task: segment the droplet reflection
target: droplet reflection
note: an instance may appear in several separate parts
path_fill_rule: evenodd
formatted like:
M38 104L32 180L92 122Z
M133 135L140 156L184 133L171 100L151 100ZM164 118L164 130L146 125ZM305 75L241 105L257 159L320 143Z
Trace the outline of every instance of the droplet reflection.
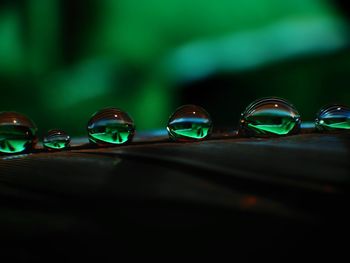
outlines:
M54 129L49 131L48 132L45 137L44 136L43 143L44 147L49 149L60 150L68 148L70 144L70 140L71 142L70 136L63 131L58 129Z
M0 152L7 153L17 153L29 150L33 148L37 142L37 136L36 138L37 129L36 125L30 119L23 115L19 113L13 112L0 112Z
M107 108L99 111L94 114L89 121L87 127L89 139L91 142L100 145L123 144L131 141L134 135L135 130L135 126L133 121L127 113L116 108Z
M211 134L212 126L212 122L210 117L208 113L202 108L198 106L194 105L185 105L180 107L170 116L167 127L168 132L171 139L179 141L185 141L202 140L206 138Z
M323 108L319 111L316 118L315 123L317 130L322 131L343 131L350 130L350 108L346 106L342 105L334 104L335 105L330 105Z
M250 104L241 115L239 133L244 136L266 137L273 136L279 136L295 134L299 131L301 120L299 113L290 103L283 99L271 97L272 98L265 98L257 100Z

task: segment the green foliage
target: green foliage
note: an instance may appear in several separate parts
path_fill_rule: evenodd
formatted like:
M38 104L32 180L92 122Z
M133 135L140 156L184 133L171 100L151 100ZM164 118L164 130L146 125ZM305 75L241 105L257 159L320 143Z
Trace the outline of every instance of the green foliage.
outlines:
M20 111L32 117L42 131L52 128L63 128L74 135L85 134L86 123L92 113L103 107L114 106L127 110L134 119L138 129L151 129L165 127L169 115L174 108L185 102L188 85L213 76L229 75L232 97L240 98L237 102L245 105L260 96L274 95L287 98L295 103L302 115L311 118L318 108L330 98L346 103L350 103L350 96L344 84L349 74L349 53L344 48L348 42L345 23L327 2L320 0L218 0L214 1L192 0L150 0L146 1L132 0L69 1L51 0L8 1L0 4L0 87L2 99L0 110L13 110ZM220 106L231 103L224 95L211 110L220 114ZM204 94L198 93L198 101L205 103ZM220 93L220 87L214 87L216 93ZM241 80L242 86L237 85L237 78Z

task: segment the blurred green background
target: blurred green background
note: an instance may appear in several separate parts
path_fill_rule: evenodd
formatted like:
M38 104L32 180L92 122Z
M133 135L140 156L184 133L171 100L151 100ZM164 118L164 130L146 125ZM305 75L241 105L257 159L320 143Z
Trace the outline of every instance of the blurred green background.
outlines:
M278 96L290 100L299 110L304 120L313 120L316 112L323 105L332 102L350 104L348 81L350 74L350 64L348 6L340 1L312 0L150 0L6 0L0 0L0 81L1 99L0 110L14 110L30 116L37 124L42 133L51 128L62 128L72 135L85 135L85 127L90 115L102 107L113 106L129 111L139 130L155 129L164 127L171 112L181 104L192 103L204 106L212 116L216 126L233 127L237 124L240 112L251 102L259 97Z

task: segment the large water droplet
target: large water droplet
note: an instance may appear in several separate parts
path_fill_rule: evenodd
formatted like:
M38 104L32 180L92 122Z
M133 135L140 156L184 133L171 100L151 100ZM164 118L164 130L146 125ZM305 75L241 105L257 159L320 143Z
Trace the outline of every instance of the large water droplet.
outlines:
M212 122L210 117L208 113L202 108L198 106L192 105L185 105L180 107L170 116L167 128L170 138L178 141L201 140L207 137L211 134L212 126Z
M251 103L241 115L239 131L240 134L246 136L264 137L275 136L279 136L296 134L300 129L301 118L298 112L290 103L283 99L271 97L272 98L262 98Z
M0 152L7 153L17 153L32 149L37 142L37 136L36 138L37 128L35 125L30 119L23 115L15 112L0 112Z
M342 105L335 104L328 106L327 106L321 109L318 113L315 122L316 128L320 131L341 131L350 130L350 108L346 106Z
M92 115L92 116L88 123L87 127L89 139L90 141L99 145L118 144L122 144L131 141L134 135L135 129L134 123L130 116L126 113L116 108L107 108L99 111Z
M43 140L43 144L45 148L51 149L58 150L64 149L69 147L71 139L70 140L70 136L63 131L58 129L54 129L49 131L48 132L44 137Z

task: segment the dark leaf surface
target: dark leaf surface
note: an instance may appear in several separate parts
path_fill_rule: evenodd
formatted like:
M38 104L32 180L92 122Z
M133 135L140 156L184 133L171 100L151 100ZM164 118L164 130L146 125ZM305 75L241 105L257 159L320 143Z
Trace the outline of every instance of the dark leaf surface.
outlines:
M316 246L335 243L330 241L336 233L342 235L348 232L348 205L350 174L350 135L332 135L305 134L281 138L263 139L215 138L207 141L191 143L170 142L162 137L138 137L133 144L109 148L96 148L86 145L63 152L49 152L42 150L27 155L0 155L0 235L8 241L9 252L18 249L22 251L14 257L33 259L40 258L41 253L37 244L44 248L45 252L82 258L95 255L114 258L114 250L105 251L107 247L122 241L123 246L119 249L151 246L152 242L159 245L168 240L182 239L182 244L196 240L212 248L221 241L227 246L237 243L246 248L274 247L282 253L312 243ZM326 242L320 242L322 236Z

